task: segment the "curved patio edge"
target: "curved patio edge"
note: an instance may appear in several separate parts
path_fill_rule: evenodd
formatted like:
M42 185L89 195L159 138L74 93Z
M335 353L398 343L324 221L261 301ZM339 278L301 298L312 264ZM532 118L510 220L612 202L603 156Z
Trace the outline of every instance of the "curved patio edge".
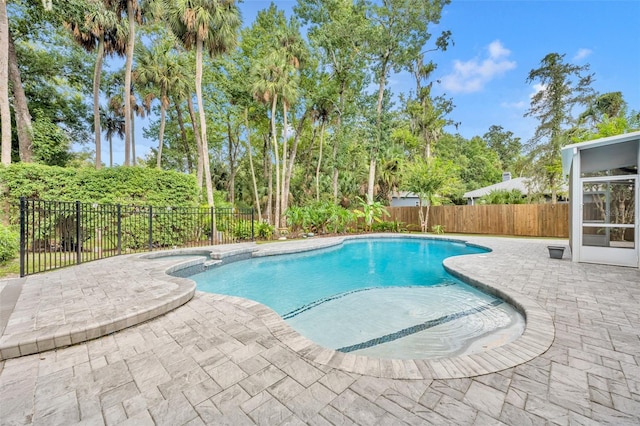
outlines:
M137 254L107 259L37 275L21 278L23 288L0 338L0 361L65 347L108 335L168 313L192 299L195 293L195 283L190 280L169 275L171 271L204 262L205 258L188 260L176 265L175 258L170 264L165 264L159 269L143 265L142 255ZM118 268L111 271L110 266ZM123 281L129 285L121 285Z

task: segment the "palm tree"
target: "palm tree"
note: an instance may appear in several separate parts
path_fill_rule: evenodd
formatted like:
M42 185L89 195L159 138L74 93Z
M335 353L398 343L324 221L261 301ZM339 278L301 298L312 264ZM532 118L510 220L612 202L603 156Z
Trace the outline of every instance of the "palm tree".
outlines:
M86 3L88 8L84 16L84 20L77 22L71 21L65 22L65 26L70 30L77 43L89 52L96 50L96 60L94 68L93 93L95 146L96 153L95 160L95 166L98 170L102 165L101 156L100 91L101 77L103 60L105 55L124 54L126 50L126 29L122 24L115 11L107 7L107 2L100 0L92 0Z
M282 56L285 61L285 68L283 69L281 89L281 96L283 112L283 144L281 212L284 212L288 207L289 183L287 176L287 158L289 151L287 146L288 142L288 130L287 115L289 107L296 99L298 95L298 85L299 75L297 71L306 59L306 48L299 32L299 27L296 19L291 19L287 26L283 28L281 33L278 38L279 45L277 54Z
M102 129L106 131L106 137L109 144L109 166L113 168L113 150L112 139L114 135L124 138L124 129L125 123L124 118L116 109L109 107L106 111L101 108L100 110Z
M180 66L176 71L178 75L173 84L171 91L179 121L181 120L180 105L180 101L186 101L194 137L196 143L197 167L196 173L197 177L197 181L200 189L202 188L203 173L204 165L202 155L201 133L197 130L199 126L193 105L193 85L191 77L193 73L191 64L187 62L187 55L181 50L178 58ZM185 152L188 164L191 164L191 152L185 139ZM176 45L176 50L180 47Z
M240 16L234 0L164 0L165 7L170 25L174 33L182 42L186 49L196 48L196 67L195 78L202 147L201 155L203 159L208 204L213 207L214 203L209 160L206 121L202 93L203 53L205 48L212 56L224 53L235 46L237 39L237 32L241 22Z
M276 195L274 220L273 224L277 227L280 227L281 190L280 179L280 164L276 125L275 123L278 95L281 92L286 80L285 76L287 67L285 57L275 52L274 53L261 59L253 69L252 76L252 91L256 99L271 105L271 114L270 118L272 142L276 169Z
M142 45L137 50L137 66L134 72L134 79L141 84L158 88L160 92L159 98L160 102L160 113L161 119L159 133L159 142L157 160L157 168L161 168L161 162L165 123L166 110L169 104L169 92L176 83L177 79L183 78L180 68L184 66L179 62L179 56L172 54L173 46L173 39L165 38L156 43L149 49ZM149 106L152 99L157 97L153 90L145 98L145 104Z
M127 17L127 33L128 35L125 52L126 58L125 62L124 93L131 97L133 56L135 44L135 23L142 24L143 19L141 6L139 0L103 0L107 8L114 11L118 17ZM131 165L131 158L133 131L133 124L132 105L135 101L124 102L125 130L125 152L124 165Z
M281 227L281 214L288 208L289 177L288 171L292 168L287 167L288 153L288 113L290 105L295 101L298 95L298 70L306 55L306 51L296 21L292 20L289 24L279 29L275 37L276 44L271 52L259 60L252 75L252 91L255 98L267 104L271 103L271 130L276 169L276 201L274 223L275 227ZM283 123L282 166L280 169L280 160L275 123L275 113L279 97L282 103Z
M321 166L323 158L323 150L325 129L326 125L334 111L335 107L332 99L333 95L330 90L330 85L328 84L320 87L320 92L315 102L314 114L314 118L320 121L320 129L319 150L315 176L316 180L316 201L320 202L320 186L319 188Z

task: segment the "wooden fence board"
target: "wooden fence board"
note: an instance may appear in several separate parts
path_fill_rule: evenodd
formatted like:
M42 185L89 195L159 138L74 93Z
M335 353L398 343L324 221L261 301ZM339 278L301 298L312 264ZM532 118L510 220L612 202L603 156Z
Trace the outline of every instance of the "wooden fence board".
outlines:
M495 205L455 206L431 206L429 217L429 229L434 225L442 225L446 232L455 233L483 234L567 238L569 233L569 203L556 204ZM396 220L404 223L409 230L420 230L418 207L387 207L390 216L384 220Z

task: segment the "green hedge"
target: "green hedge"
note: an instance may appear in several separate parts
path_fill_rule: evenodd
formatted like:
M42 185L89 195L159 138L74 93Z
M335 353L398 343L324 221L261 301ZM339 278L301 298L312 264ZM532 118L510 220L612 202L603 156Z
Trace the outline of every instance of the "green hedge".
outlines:
M18 253L19 247L19 235L11 229L0 224L0 265L16 257Z
M0 166L0 199L5 211L9 211L11 221L15 223L19 198L23 196L29 198L54 201L79 201L85 203L146 205L159 206L198 206L200 198L195 176L151 168L131 167L116 167L97 170L90 168L68 168L22 163L16 163L8 166Z

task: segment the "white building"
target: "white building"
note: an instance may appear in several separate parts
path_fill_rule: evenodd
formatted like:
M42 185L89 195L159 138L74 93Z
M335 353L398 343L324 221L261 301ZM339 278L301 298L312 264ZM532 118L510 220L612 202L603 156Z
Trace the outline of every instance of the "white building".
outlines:
M638 165L640 161L640 131L566 146L562 150L563 173L569 177L571 207L570 212L570 243L573 261L636 267L640 267L640 260L638 242L640 238L639 214Z
M415 207L420 205L419 202L420 201L418 195L412 192L404 191L399 191L397 192L393 192L390 204L391 207ZM423 201L423 205L425 204Z

